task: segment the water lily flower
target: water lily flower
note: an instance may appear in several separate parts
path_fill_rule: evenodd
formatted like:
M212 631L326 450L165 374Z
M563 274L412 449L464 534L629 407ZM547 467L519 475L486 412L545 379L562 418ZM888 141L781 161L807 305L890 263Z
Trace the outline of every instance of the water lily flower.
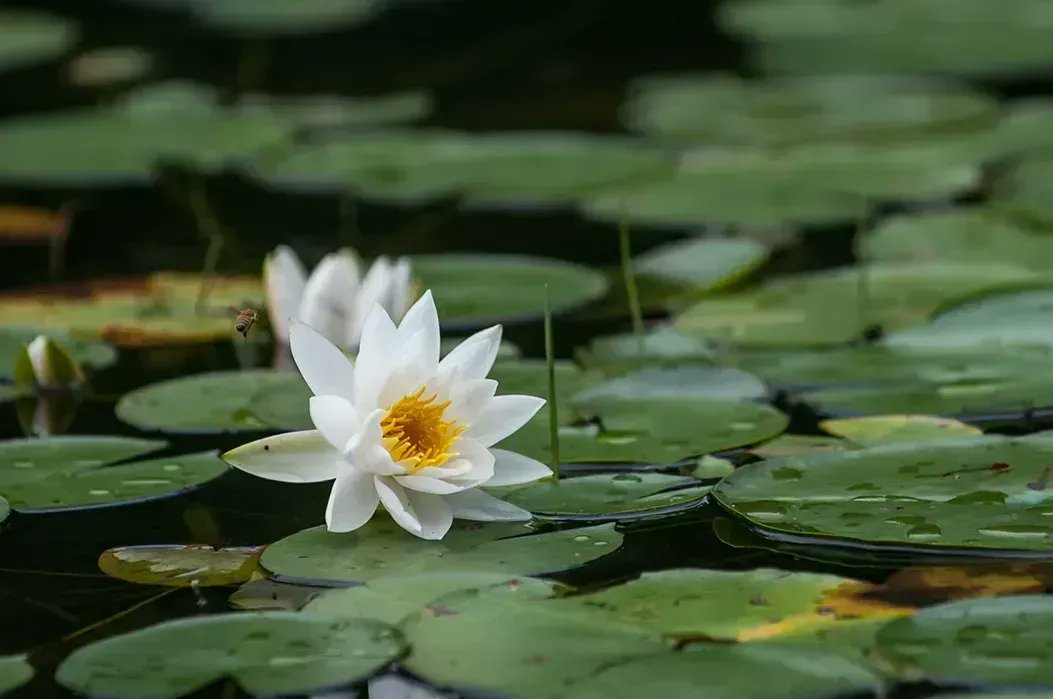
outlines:
M17 356L13 370L13 376L16 383L47 388L67 387L82 381L84 377L83 372L72 357L68 349L56 341L44 335L39 335L25 346Z
M291 351L296 364L313 394L308 408L316 429L277 435L247 444L222 455L229 464L257 476L285 482L334 481L324 518L329 531L346 532L364 526L381 504L400 526L418 537L435 540L444 537L454 517L481 521L528 520L531 513L479 490L479 485L496 486L526 483L548 476L552 471L538 460L492 446L519 429L544 405L544 399L523 395L495 395L497 381L486 378L496 358L501 337L500 325L471 335L440 360L440 324L430 290L412 306L398 326L381 306L376 304L364 323L361 347L354 362L306 322L294 322L290 332Z
M366 316L371 308L378 303L397 321L402 318L412 301L412 275L409 261L404 258L394 260L381 256L374 261L363 278L360 259L354 251L348 248L326 255L308 276L302 263L289 246L279 246L265 259L263 271L268 314L276 338L283 343L289 336L290 320L298 320L308 324L336 344L351 350L358 346Z

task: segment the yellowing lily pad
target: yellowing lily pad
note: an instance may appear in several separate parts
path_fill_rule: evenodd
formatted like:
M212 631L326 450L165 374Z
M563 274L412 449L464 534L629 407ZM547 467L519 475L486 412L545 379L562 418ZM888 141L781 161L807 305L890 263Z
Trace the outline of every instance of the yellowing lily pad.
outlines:
M827 433L861 444L905 443L959 436L979 435L983 432L975 427L950 418L944 418L928 415L881 415L855 418L833 419L820 422L819 427Z
M155 546L136 546L108 549L101 554L98 563L100 569L112 577L142 584L177 586L224 586L247 581L255 570L261 547L235 547L216 549L207 545Z
M0 243L47 243L67 230L68 220L66 215L46 209L15 205L0 205Z

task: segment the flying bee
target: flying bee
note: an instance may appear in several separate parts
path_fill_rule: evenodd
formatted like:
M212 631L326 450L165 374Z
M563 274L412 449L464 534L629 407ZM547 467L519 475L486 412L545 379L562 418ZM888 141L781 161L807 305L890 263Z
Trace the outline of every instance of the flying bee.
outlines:
M246 308L239 311L237 308L231 307L231 311L237 314L235 318L234 325L235 331L241 334L246 340L248 333L258 320L258 314L256 310L252 308Z

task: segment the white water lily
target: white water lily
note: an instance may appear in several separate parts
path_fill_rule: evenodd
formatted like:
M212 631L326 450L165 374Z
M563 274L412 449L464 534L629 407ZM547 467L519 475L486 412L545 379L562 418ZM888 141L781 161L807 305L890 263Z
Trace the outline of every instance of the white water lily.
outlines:
M54 388L73 385L83 380L84 375L66 347L45 335L37 335L16 357L13 373L16 383L32 385L47 388Z
M397 320L401 319L412 302L412 279L410 263L405 257L394 260L381 256L372 263L364 278L361 274L361 263L357 254L348 248L326 255L308 276L302 262L288 246L279 246L265 259L263 272L268 314L275 335L282 343L289 337L290 321L297 320L304 322L338 345L350 349L358 346L366 316L374 305L379 304Z
M544 405L544 399L523 395L495 395L497 381L487 378L500 346L501 326L493 326L464 340L440 361L439 321L430 290L411 307L398 327L383 308L376 304L364 323L361 347L354 363L307 323L294 322L289 335L293 359L314 395L310 400L310 414L316 429L273 436L240 447L222 456L229 464L257 476L285 482L334 481L324 519L330 531L347 532L365 525L381 503L400 526L423 539L442 539L454 517L481 521L528 520L531 513L480 491L477 487L527 483L550 475L550 469L539 461L492 446L519 429Z

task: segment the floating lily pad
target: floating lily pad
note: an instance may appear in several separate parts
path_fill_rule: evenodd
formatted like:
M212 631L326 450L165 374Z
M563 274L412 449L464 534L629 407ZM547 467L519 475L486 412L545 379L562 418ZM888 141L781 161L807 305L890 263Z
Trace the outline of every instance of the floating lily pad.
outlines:
M422 571L499 573L512 576L548 573L583 564L612 552L620 546L622 537L610 524L579 529L533 534L522 524L468 523L457 521L442 542L425 541L408 535L388 517L377 517L361 529L345 534L330 533L323 527L307 529L268 546L261 557L261 566L283 581L317 581L338 585L354 582L368 582L382 576Z
M631 699L640 695L658 696L668 699L687 699L698 696L702 686L707 699L796 699L800 697L853 695L880 691L882 683L878 677L862 665L836 656L825 650L748 644L694 646L680 653L665 653L605 666L588 679L573 685L572 695L584 699Z
M114 548L103 551L98 562L99 568L106 574L116 578L142 584L181 586L223 586L247 581L254 572L260 551L260 547L233 547L217 549L203 545L168 546L152 545Z
M580 408L592 408L612 402L625 400L644 401L659 399L680 399L693 398L701 400L745 400L762 399L768 396L768 387L755 376L742 370L712 366L684 366L680 367L641 370L625 376L614 378L576 394L572 401Z
M754 402L663 397L638 401L618 399L579 408L586 416L598 418L600 424L564 425L559 428L560 460L569 463L625 463L661 467L688 457L744 446L775 436L786 428L789 418L771 406ZM547 424L535 419L497 445L550 463L552 457Z
M936 440L957 436L971 436L983 434L980 429L956 420L928 415L880 415L864 417L827 420L820 422L819 427L825 432L863 445Z
M370 620L338 620L328 616L281 612L265 612L211 615L173 621L99 641L74 651L59 667L55 676L59 684L75 692L98 697L136 697L177 698L224 678L233 678L247 693L271 695L302 694L364 679L391 662L405 649L402 639L392 627Z
M0 296L0 324L57 330L76 336L102 338L121 346L148 346L207 342L234 337L233 316L229 310L229 306L244 307L262 299L262 287L254 277L215 277L209 279L208 302L200 313L195 306L202 280L197 274L157 273L148 277L101 280L84 286L29 290L23 293Z
M25 346L40 334L45 334L68 350L70 356L78 365L99 369L112 365L118 359L114 348L103 342L71 338L67 333L48 329L25 327L0 327L0 378L10 378L17 359L22 353Z
M260 369L255 370L212 372L173 379L146 386L124 395L117 404L116 411L120 419L141 429L153 429L171 432L196 432L262 430L273 426L255 415L255 397L265 391L273 390L282 394L290 393L303 399L298 406L305 410L310 392L302 392L303 381L297 373Z
M817 451L837 451L850 448L850 444L839 438L811 435L782 434L772 440L751 448L750 453L763 458L769 458L783 456L805 454Z
M433 603L428 610L412 616L400 625L413 651L403 663L407 670L437 686L543 699L557 699L578 694L569 688L575 681L589 676L601 668L619 661L665 651L666 645L661 638L628 625L580 610L549 606L547 601L519 599L519 591L503 589L500 594L454 593Z
M75 24L71 21L52 15L8 8L0 12L0 71L18 69L37 63L56 59L64 53L77 41L79 32Z
M162 447L162 442L117 437L55 436L35 439L17 439L0 442L0 491L14 510L36 512L127 504L176 495L222 475L228 469L213 451L127 462L122 461Z
M585 267L560 260L514 255L470 254L440 254L413 257L413 272L423 287L434 291L440 317L446 325L480 326L505 321L541 318L547 285L553 313L569 310L601 297L607 290L607 279L600 273Z
M887 328L897 328L923 321L939 307L949 302L982 291L1033 283L1037 279L1033 273L1017 266L997 265L973 265L933 263L913 266L871 264L866 272L868 293L865 307L860 301L860 269L851 267L810 273L774 280L753 291L702 300L683 311L676 320L676 327L712 338L731 341L747 346L819 346L839 344L860 336L872 323Z
M840 452L815 453L773 459L743 466L716 486L711 494L726 508L772 534L789 534L819 543L830 537L867 543L953 550L1024 553L1049 551L1053 530L1048 521L1053 504L1047 489L1053 457L1053 439L1048 432L1024 437L961 437L933 442L885 445Z
M994 124L998 112L992 98L947 83L910 77L821 75L748 81L721 74L684 74L648 77L634 83L628 104L622 110L630 127L662 139L725 145L762 145L783 146L818 141L894 142L924 137L932 133L978 129Z
M1003 170L994 180L991 193L991 205L997 209L1042 222L1053 220L1053 208L1050 204L1049 196L1051 191L1048 177L1053 170L1053 158L1047 153L1030 150L1027 155L1014 161L1011 166Z
M1053 49L1048 42L1046 32L1053 19L1053 10L1041 0L1011 0L996 5L979 0L957 1L900 0L890 3L858 3L851 0L753 0L733 3L722 8L723 27L756 43L757 62L766 70L793 73L873 73L880 74L907 73L972 76L1000 76L1025 74L1053 65ZM930 37L927 41L916 41L917 36Z
M337 95L279 96L252 94L243 96L237 104L240 112L250 114L263 113L292 124L299 129L337 129L362 128L411 122L427 116L431 108L431 101L426 93L414 91L367 97L345 97Z
M594 338L586 348L579 348L576 355L580 362L588 368L599 368L610 376L648 367L676 366L682 364L708 364L716 355L716 351L710 342L696 334L684 332L670 327L644 333L640 338L631 332Z
M1047 620L1053 619L1053 598L1042 596L1019 596L957 602L927 609L910 618L897 620L885 626L877 635L878 651L908 677L918 677L949 684L1049 685L1053 680L1053 630Z
M338 30L365 22L389 4L383 0L298 0L295 7L282 0L183 0L204 23L230 33L243 36L299 35Z
M504 586L519 599L533 600L551 597L558 586L554 583L532 578L518 578L498 573L461 573L455 572L431 574L424 572L406 576L379 577L365 585L326 591L311 601L303 610L343 618L368 618L396 625L413 612L425 612L430 603L456 591Z
M497 395L509 394L530 395L547 398L548 388L547 364L544 360L534 359L518 359L514 360L497 360L487 377L499 382ZM571 405L572 398L597 383L599 378L595 373L583 371L571 361L559 360L554 362L559 410L559 415L562 421L573 420L574 412ZM544 422L547 426L547 411Z
M154 59L152 55L144 49L133 46L109 46L90 50L77 56L70 61L67 70L70 82L79 87L103 87L124 84L138 80L148 75L153 68Z
M735 465L730 460L712 456L713 455L705 455L698 459L690 471L691 475L700 479L718 479L733 473L735 469Z
M597 474L529 484L501 494L502 498L542 518L596 520L614 520L641 517L678 511L698 503L710 491L710 486L701 484L694 478L651 473L624 473L615 475Z
M26 684L34 675L34 668L28 661L26 656L22 654L14 655L0 656L0 692L6 693Z
M817 144L776 151L717 151L706 150L686 155L678 171L671 177L632 186L610 189L584 201L584 211L589 217L614 223L627 216L631 222L652 226L679 228L718 223L747 226L800 225L831 223L857 219L866 202L944 198L972 188L978 183L980 156L949 146L917 144L878 147L855 144Z
M696 237L657 247L638 257L632 262L635 270L639 275L690 285L692 293L701 293L715 291L738 282L749 275L765 262L769 253L768 248L759 242L746 238L722 238Z
M252 579L240 586L227 600L230 607L237 610L256 611L275 610L298 611L322 591L318 587L275 582L268 579Z

